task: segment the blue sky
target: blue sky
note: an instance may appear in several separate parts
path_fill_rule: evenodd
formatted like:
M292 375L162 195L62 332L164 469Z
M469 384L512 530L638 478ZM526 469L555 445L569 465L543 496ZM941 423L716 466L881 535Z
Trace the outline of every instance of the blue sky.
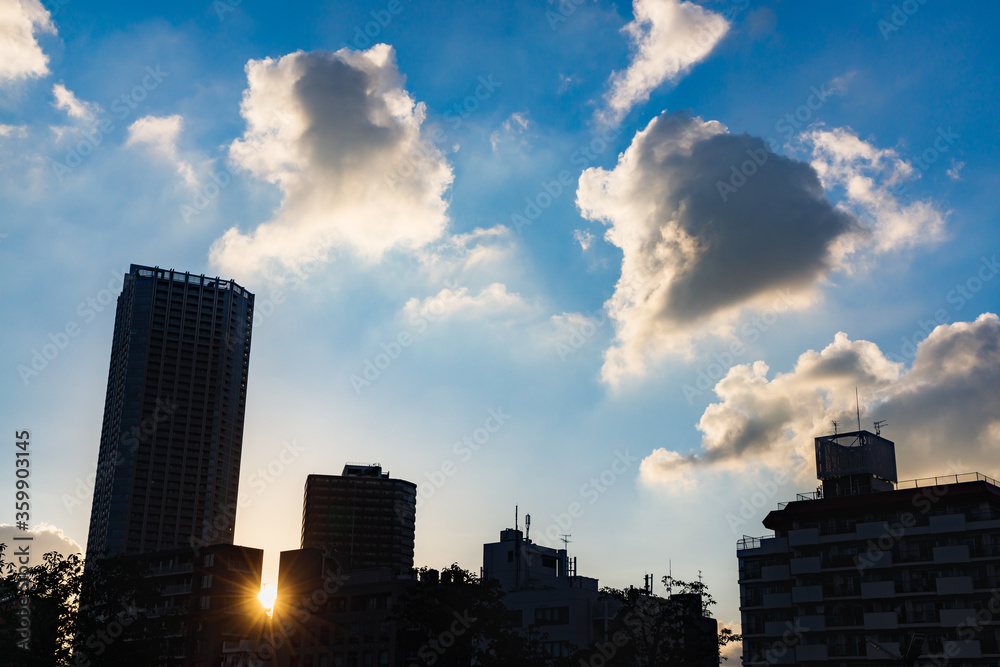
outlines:
M515 504L533 516L533 535L568 534L582 573L616 586L639 583L644 572L706 578L724 622L739 622L735 543L742 534L764 534L759 521L780 502L815 486L811 439L853 419L857 386L864 425L887 418L902 478L976 470L993 475L1000 436L997 187L996 9L972 2L710 2L418 3L406 1L349 3L175 2L164 8L113 2L3 0L0 37L0 284L5 306L0 414L9 428L33 432L34 519L85 545L91 495L87 477L96 461L116 296L124 269L134 262L234 278L257 296L237 542L267 549L265 579L273 583L278 551L297 547L304 475L339 472L345 461L378 461L394 475L421 483L416 562L479 568L482 545L511 523ZM506 417L494 432L485 431L491 410Z

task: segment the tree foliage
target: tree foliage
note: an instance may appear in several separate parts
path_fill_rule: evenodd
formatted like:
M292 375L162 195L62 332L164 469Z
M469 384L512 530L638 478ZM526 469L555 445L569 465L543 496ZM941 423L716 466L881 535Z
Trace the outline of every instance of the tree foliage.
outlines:
M393 618L401 624L400 642L404 650L416 659L406 664L441 667L467 667L472 664L490 667L517 665L524 667L545 667L550 664L543 656L541 642L544 638L537 629L529 628L522 633L514 624L503 602L504 593L499 583L493 579L484 580L455 564L438 572L427 568L418 569L418 581L406 594L394 610Z
M668 592L668 597L660 597L635 588L618 589L606 587L601 590L604 596L619 609L611 621L606 640L573 656L573 664L601 664L610 667L701 667L718 664L720 648L728 643L741 640L740 636L725 628L718 630L717 622L708 615L715 602L703 581L689 582L664 576L662 581Z
M77 611L84 560L77 554L64 557L56 551L45 554L40 564L24 568L17 563L17 557L5 561L5 545L0 545L0 657L0 664L32 666L69 664L72 653L72 643L76 631ZM25 629L29 634L19 634L20 629Z
M78 553L64 556L55 551L45 554L40 564L23 569L15 560L5 561L4 545L0 545L0 657L0 665L38 666L73 665L77 667L135 665L155 665L159 663L161 639L176 628L177 618L171 615L151 613L160 599L161 591L146 575L139 562L122 558L104 559L85 568L84 560ZM25 601L31 638L25 644L18 633Z

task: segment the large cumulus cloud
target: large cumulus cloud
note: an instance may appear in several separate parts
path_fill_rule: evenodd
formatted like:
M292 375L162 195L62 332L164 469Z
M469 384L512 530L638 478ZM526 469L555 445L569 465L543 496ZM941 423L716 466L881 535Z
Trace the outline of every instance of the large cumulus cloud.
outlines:
M613 384L626 375L643 373L648 357L686 350L700 334L728 331L740 310L770 304L780 289L800 304L809 302L816 283L832 269L831 251L840 237L861 232L852 216L829 203L815 170L807 164L773 154L762 140L748 135L731 135L721 123L680 115L661 114L636 136L613 170L591 168L582 173L576 199L584 216L608 224L606 239L623 250L622 274L607 308L617 324L617 343L607 353L602 376Z
M276 59L253 60L247 66L248 85L240 110L248 126L243 136L230 145L230 160L258 178L277 184L282 194L282 203L271 219L246 233L233 226L212 248L212 260L227 274L240 275L292 265L298 257L339 246L368 259L377 259L390 249L415 250L441 237L448 223L444 195L454 175L439 150L420 136L426 108L411 98L397 69L393 48L380 43L366 51L298 52Z
M939 325L919 344L911 368L890 360L873 342L851 339L839 332L832 343L820 352L810 350L801 355L792 371L768 378L769 368L762 362L734 366L714 388L719 400L706 409L697 425L702 434L701 450L682 455L674 447L657 449L641 463L642 477L651 482L691 482L699 469L743 470L755 466L785 469L798 474L802 481L814 478L813 437L832 432L832 420L839 420L842 431L856 428L855 388L857 387L864 427L871 429L872 419L887 419L889 426L884 435L895 441L900 479L976 470L996 477L1000 436L1000 318L987 312L973 321Z

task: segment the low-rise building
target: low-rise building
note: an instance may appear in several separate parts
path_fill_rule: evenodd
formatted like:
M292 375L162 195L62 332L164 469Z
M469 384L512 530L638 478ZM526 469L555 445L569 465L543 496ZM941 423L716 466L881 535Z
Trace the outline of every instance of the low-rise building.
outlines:
M533 625L546 634L545 647L547 653L555 657L570 656L575 650L586 648L606 636L609 611L608 601L599 593L598 579L576 575L576 558L569 558L566 549L555 549L536 544L516 528L501 530L500 541L484 545L482 578L498 580L505 593L504 601L515 627L526 628Z

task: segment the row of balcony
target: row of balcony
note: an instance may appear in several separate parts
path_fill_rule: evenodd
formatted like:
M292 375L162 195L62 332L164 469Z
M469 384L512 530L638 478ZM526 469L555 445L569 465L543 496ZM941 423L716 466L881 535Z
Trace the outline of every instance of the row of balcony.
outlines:
M885 642L875 646L867 643L862 651L860 646L836 646L830 647L826 644L802 644L790 648L782 645L764 653L759 659L760 663L783 665L797 665L807 662L822 661L843 657L856 657L871 660L886 661L900 655L900 644L896 642ZM947 662L947 658L959 660L981 658L983 654L980 642L976 640L952 642L949 646L949 653L939 656ZM760 664L754 660L755 655L749 654L744 659L744 664ZM932 657L927 656L927 664L931 664Z
M881 581L861 582L859 590L846 586L836 592L843 595L826 595L822 585L794 586L789 593L759 593L751 588L743 597L742 608L761 607L768 609L790 608L795 604L824 602L828 597L858 597L863 600L871 599L894 598L899 594L926 593L943 596L967 595L975 592L972 576L955 576L897 582L893 581Z

